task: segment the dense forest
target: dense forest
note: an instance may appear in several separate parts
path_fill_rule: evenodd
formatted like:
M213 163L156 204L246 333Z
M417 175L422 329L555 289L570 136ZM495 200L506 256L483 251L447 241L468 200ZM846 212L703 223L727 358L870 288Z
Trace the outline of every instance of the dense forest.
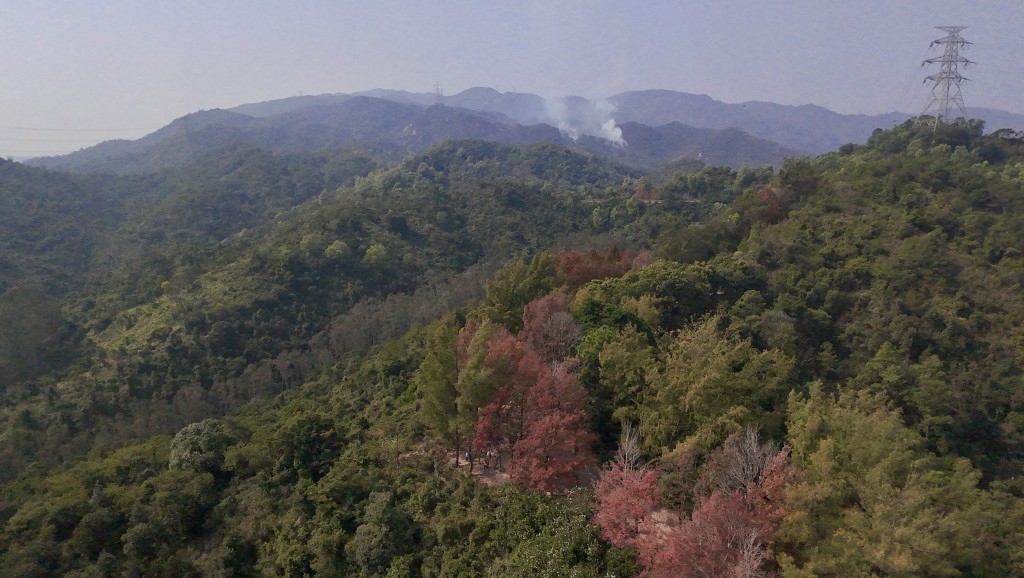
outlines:
M0 162L0 244L0 568L4 576L787 576L1024 576L1024 135L1005 130L985 135L980 121L947 123L907 123L816 158L791 158L781 169L663 168L648 173L557 145L451 141L397 161L386 154L356 151L286 155L244 146L225 147L186 166L133 176L67 175Z

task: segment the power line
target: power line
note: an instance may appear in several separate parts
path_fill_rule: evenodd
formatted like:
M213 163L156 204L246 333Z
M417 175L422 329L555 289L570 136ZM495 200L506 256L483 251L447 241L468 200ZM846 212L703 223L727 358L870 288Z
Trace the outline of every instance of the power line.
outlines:
M81 148L56 150L51 149L31 148L11 150L6 147L31 146L36 143L65 143L84 146L95 144L102 140L122 137L111 133L152 132L153 129L143 128L67 128L13 125L0 125L0 130L11 131L28 131L24 137L18 136L0 136L0 149L5 157L67 155ZM72 138L34 138L31 133L49 133L56 137L67 136ZM106 133L110 136L103 137L87 138L83 133ZM82 134L82 138L74 138L75 133ZM40 137L49 135L39 134Z
M905 80L901 85L898 98L891 105L891 112L897 112L912 113L920 110L921 103L925 101L928 89L915 79L921 66L915 64L913 69L910 68L908 63L904 76ZM928 50L922 50L918 56L921 58L927 58L928 54ZM894 96L898 93L894 92L890 96Z
M0 137L0 141L27 142L36 142L59 143L72 143L95 142L95 139L28 139L22 138Z
M30 154L38 155L42 154L47 155L64 155L76 151L60 150L56 151L52 150L14 150L12 151L4 151L4 156L14 156Z
M7 125L0 125L0 129L34 131L59 132L121 132L144 131L150 131L155 130L148 128L97 128L93 129L77 128L36 127L13 126Z

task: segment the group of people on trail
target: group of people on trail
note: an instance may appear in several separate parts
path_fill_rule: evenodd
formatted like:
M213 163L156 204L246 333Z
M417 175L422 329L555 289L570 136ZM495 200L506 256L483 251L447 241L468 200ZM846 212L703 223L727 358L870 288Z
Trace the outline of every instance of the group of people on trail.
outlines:
M484 460L483 465L483 469L487 470L494 469L500 471L501 469L501 460L499 452L495 449L490 448L483 452L483 456ZM468 450L463 453L463 457L469 466L469 473L472 474L474 468L476 456L472 450Z

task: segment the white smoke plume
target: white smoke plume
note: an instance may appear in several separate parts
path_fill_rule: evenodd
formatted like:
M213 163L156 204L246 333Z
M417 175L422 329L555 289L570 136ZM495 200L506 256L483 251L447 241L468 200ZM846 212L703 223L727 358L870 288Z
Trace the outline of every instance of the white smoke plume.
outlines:
M620 129L612 116L615 111L615 105L603 100L594 102L578 97L547 99L545 105L549 122L574 141L585 135L603 138L619 146L628 146Z

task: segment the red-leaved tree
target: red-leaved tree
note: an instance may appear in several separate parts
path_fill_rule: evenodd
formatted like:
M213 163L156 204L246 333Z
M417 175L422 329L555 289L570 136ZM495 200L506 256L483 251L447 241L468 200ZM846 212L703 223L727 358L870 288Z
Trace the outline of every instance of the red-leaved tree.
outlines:
M708 457L700 480L694 489L696 505L690 517L679 523L659 522L649 514L655 509L657 497L636 470L619 466L619 459L605 469L595 488L598 503L595 518L609 542L618 545L630 545L636 547L645 577L658 578L724 577L745 578L774 576L774 555L769 545L786 511L783 500L785 489L797 476L788 461L789 449L761 440L754 428L732 436Z
M612 246L607 252L592 250L585 253L570 250L559 254L556 265L556 269L570 289L575 289L592 280L603 279L620 276L632 269L642 267L651 263L651 258L649 252L638 252L630 250L620 252L616 247Z
M594 487L596 502L594 521L601 529L604 536L611 544L621 547L635 544L641 529L657 506L659 498L656 471L640 461L639 439L632 427L626 426L615 458L604 467Z
M522 438L515 444L512 458L509 464L509 473L512 479L525 486L543 491L549 491L573 484L576 471L596 461L591 449L595 439L588 425L589 418L585 410L585 389L563 363L551 368L545 367L540 377L527 392L524 433Z
M489 345L486 362L492 369L499 384L489 402L479 410L473 441L473 448L479 452L490 450L509 454L522 437L526 421L526 401L528 392L546 369L544 363L533 353L525 349L518 339L506 333L493 340Z
M737 578L750 578L769 575L763 570L768 554L766 546L773 534L749 506L742 492L725 493L715 492L709 498L700 502L693 512L690 519L675 527L657 528L650 522L645 522L643 538L637 542L641 562L645 568L644 576L655 578L692 578L714 576Z

